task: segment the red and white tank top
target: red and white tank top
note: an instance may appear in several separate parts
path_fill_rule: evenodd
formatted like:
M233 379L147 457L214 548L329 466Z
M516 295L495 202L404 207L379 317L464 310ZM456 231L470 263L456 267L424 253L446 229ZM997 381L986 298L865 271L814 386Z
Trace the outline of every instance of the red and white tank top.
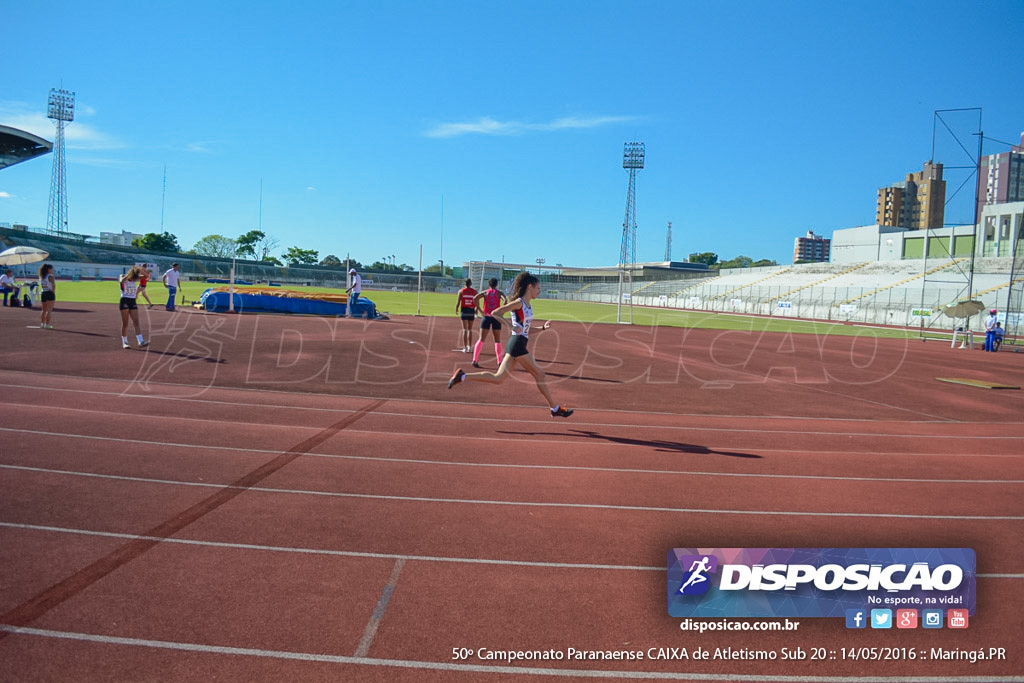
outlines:
M522 307L518 310L513 310L511 322L512 332L513 335L520 335L528 338L529 332L533 317L532 307L526 302L522 300Z
M120 284L123 299L124 298L136 299L138 286L138 281L122 280Z
M459 291L460 305L464 308L474 308L474 299L477 293L475 289L468 287L464 287Z

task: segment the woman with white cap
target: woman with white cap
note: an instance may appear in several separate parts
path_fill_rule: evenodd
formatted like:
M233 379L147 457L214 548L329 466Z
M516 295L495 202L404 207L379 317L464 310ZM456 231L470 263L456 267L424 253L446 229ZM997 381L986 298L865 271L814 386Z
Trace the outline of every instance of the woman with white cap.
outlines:
M354 308L361 294L361 278L354 267L348 271L351 278L351 285L347 288L346 292L349 296L348 301L349 317L355 317Z

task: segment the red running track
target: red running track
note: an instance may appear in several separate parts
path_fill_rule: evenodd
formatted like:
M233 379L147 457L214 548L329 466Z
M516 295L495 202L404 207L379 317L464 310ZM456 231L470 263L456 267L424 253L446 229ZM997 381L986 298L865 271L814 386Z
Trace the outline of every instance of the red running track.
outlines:
M940 375L1020 383L1022 356L951 350L943 345L858 338L558 323L531 342L557 399L578 410L570 420L551 420L528 376L520 373L500 387L444 384L466 355L450 351L459 326L455 319L404 318L385 322L144 312L151 349L122 351L113 306L58 306L53 332L33 328L34 315L4 311L6 350L0 359L0 659L6 680L175 680L516 681L561 679L696 680L1022 680L1022 587L1024 581L1021 394L937 382ZM665 611L665 556L672 547L944 547L974 547L978 557L978 611L966 631L851 631L838 619L802 619L798 631L686 633ZM963 661L739 660L547 661L453 660L453 648L556 651L721 648L766 650L888 646L962 650L1007 647L1008 660Z

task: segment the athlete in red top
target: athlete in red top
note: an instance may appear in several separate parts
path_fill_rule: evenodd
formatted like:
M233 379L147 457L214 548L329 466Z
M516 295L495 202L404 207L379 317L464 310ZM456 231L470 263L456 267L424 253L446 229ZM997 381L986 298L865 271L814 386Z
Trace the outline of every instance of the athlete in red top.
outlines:
M146 289L149 278L150 279L151 275L150 271L144 266L140 266L140 275L137 292L138 296L144 298L148 304L148 308L152 308L153 304L149 298Z
M507 301L506 297L498 288L498 279L492 277L488 282L488 290L477 294L474 299L474 308L478 310L482 306L483 319L482 319L479 338L474 348L472 365L476 368L480 368L479 359L487 330L491 329L498 363L500 364L504 354L504 350L501 341L501 321L492 313Z
M464 288L460 289L457 295L456 310L460 315L462 323L461 341L462 351L467 353L471 351L471 340L473 325L476 314L476 309L475 298L477 294L476 290L472 288L472 279L466 279Z

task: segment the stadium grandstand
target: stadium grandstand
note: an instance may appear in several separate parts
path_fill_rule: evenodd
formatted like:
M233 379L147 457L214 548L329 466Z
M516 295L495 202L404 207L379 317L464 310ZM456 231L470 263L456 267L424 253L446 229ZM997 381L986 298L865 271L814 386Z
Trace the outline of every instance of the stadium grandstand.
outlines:
M1010 284L1014 269L1013 257L982 257L974 260L971 297L963 289L967 268L972 267L970 258L948 256L939 258L848 263L814 263L734 269L710 270L700 264L685 264L696 268L678 268L671 264L637 264L627 301L639 306L908 327L932 328L947 331L964 322L942 317L941 308L958 299L975 298L992 308L1016 310L1015 305L1006 306L1011 296ZM498 277L505 288L520 270L529 270L541 279L541 298L617 304L619 295L619 270L614 267L589 269L486 262L468 262L462 270L476 283L484 283L488 277ZM983 325L980 315L969 322L979 332Z

